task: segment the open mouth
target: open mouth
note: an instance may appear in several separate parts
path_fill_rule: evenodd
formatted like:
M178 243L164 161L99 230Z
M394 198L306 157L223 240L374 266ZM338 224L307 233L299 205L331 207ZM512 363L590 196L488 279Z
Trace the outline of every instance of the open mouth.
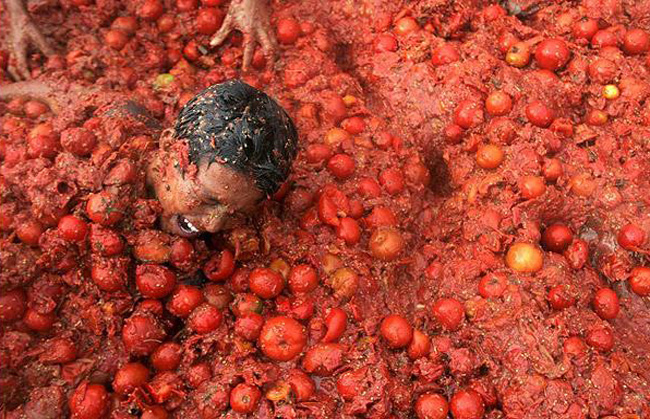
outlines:
M200 232L198 228L196 228L188 219L183 216L178 215L180 216L177 216L177 223L180 230L184 233L190 235L198 234Z

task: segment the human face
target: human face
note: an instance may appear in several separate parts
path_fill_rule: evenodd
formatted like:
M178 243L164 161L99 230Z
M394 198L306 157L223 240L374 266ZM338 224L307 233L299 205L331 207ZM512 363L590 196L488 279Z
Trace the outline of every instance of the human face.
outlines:
M195 170L182 170L179 165L179 159L176 154L160 150L153 158L147 172L149 185L153 188L162 207L161 226L163 230L185 237L194 236L203 232L216 232L231 226L244 215L252 212L263 197L262 192L256 187L252 178L241 173L224 164L217 162L202 161Z

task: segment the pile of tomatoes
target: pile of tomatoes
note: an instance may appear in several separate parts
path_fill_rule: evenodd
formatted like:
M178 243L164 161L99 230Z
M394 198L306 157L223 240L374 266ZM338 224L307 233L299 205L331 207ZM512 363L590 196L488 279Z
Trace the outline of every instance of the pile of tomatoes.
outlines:
M273 66L258 47L249 73L240 72L244 36L235 32L216 50L208 44L229 11L220 0L149 0L129 2L74 0L34 7L33 18L57 44L59 56L30 55L32 74L37 80L99 88L94 95L135 99L165 127L171 126L181 106L204 87L236 76L274 96L292 116L300 132L300 149L291 177L244 228L191 239L171 236L158 228L159 203L145 191L143 157L158 146L155 129L107 115L100 106L69 102L66 109L51 109L47 102L22 96L0 104L0 266L0 408L5 417L141 418L295 417L417 417L421 419L645 417L649 416L650 287L650 176L649 28L643 26L644 5L623 14L623 2L546 4L533 17L517 19L495 4L482 8L375 5L352 8L344 1L270 4L280 55Z

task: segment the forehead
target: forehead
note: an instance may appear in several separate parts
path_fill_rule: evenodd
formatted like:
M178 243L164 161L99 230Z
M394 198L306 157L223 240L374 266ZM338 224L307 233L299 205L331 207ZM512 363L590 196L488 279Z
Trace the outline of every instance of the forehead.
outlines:
M236 207L245 205L253 201L258 201L263 197L262 193L256 186L253 178L242 173L224 164L217 162L211 162L204 161L198 166L197 179L197 184L204 194L223 203L228 203Z

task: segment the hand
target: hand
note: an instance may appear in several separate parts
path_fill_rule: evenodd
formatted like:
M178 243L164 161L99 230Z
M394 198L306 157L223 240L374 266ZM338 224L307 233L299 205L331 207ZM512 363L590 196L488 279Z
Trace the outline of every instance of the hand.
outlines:
M40 31L33 22L29 16L21 0L6 0L9 17L10 31L10 47L15 58L16 66L10 66L9 71L12 77L17 80L21 80L30 78L30 73L27 61L27 52L30 44L34 45L38 50L47 56L52 55L54 51Z
M272 28L270 22L270 13L266 5L266 0L233 0L230 5L228 12L221 27L211 40L209 45L214 46L220 45L232 30L236 29L242 32L244 37L243 69L247 70L251 64L256 41L260 44L269 63L273 64L275 60L275 56L277 49L277 42Z

